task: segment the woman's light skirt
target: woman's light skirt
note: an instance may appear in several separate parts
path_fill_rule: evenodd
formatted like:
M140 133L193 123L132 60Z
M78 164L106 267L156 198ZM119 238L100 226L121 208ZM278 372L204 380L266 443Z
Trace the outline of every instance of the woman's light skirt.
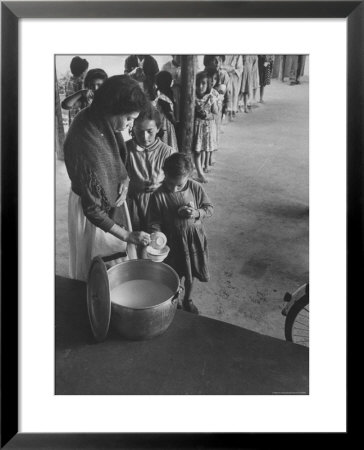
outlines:
M92 259L96 256L109 256L121 252L126 252L127 244L109 233L105 232L91 223L84 215L81 202L81 198L71 190L69 195L68 210L69 256L69 274L70 278L84 281L87 281L88 273ZM108 263L109 266L117 264L124 259L118 259Z

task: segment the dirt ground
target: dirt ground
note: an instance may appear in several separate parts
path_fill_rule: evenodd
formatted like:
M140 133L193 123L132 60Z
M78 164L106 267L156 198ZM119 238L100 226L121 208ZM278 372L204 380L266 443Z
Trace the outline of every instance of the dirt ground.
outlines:
M206 190L215 206L214 215L205 223L209 244L211 281L207 283L196 283L193 299L203 315L237 325L273 337L284 339L284 318L281 313L285 291L291 292L308 280L309 210L308 172L309 168L308 132L309 120L309 85L306 79L301 85L293 86L273 80L271 85L266 87L265 104L253 109L250 114L240 113L234 121L223 126L216 165L209 175ZM70 184L63 161L56 161L56 274L68 277L67 201Z

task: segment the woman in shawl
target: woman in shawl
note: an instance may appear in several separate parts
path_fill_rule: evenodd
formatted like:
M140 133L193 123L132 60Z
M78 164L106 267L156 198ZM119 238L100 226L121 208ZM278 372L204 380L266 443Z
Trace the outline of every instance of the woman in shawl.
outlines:
M77 115L72 123L64 144L65 163L71 182L71 189L69 198L68 221L70 248L70 277L81 280L87 280L88 269L94 256L124 255L127 243L146 246L151 240L146 232L132 232L126 229L127 223L126 210L122 206L126 198L129 180L124 163L126 158L126 149L122 135L126 128L132 125L134 120L146 104L146 97L137 82L126 75L108 78L96 92L92 104Z

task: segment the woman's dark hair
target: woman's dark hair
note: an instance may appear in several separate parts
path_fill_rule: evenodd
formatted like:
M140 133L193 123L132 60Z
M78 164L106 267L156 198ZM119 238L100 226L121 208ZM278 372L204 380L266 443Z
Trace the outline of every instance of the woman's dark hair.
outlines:
M208 85L206 94L211 92L212 85L213 83L208 71L204 70L205 71L198 72L196 76L196 85L202 81L203 79L207 79Z
M95 93L92 107L101 112L106 114L117 115L125 114L133 112L140 112L146 107L147 101L146 95L137 82L127 75L115 75L105 80L105 81Z
M106 80L108 77L106 73L103 69L97 68L95 69L90 69L87 73L85 78L84 83L85 88L89 89L90 88L90 84L93 80L97 79Z
M173 78L170 72L166 71L161 71L156 74L155 81L157 87L161 92L165 94L172 99L173 99L173 92L171 88L171 86Z
M174 153L166 159L164 163L163 168L164 172L171 178L175 178L179 176L184 176L188 175L192 172L193 168L193 164L191 158L187 154L183 153Z
M157 128L160 128L162 121L161 115L157 108L150 102L148 102L145 108L140 112L139 116L135 119L134 124L140 123L144 121L144 120L155 121Z
M75 56L71 61L70 65L70 69L72 74L77 77L79 76L88 69L89 64L87 60L83 59L78 56Z

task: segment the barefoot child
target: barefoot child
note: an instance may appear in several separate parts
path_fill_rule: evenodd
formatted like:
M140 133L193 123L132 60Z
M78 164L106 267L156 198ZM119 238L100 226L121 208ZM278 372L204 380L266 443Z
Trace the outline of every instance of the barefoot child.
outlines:
M211 92L212 86L212 79L206 71L198 73L196 77L196 94L194 132L193 143L193 148L195 163L197 174L197 182L206 183L207 181L203 174L209 171L208 166L210 159L207 153L217 149L217 136L215 116L219 113L216 98Z
M163 167L165 175L163 183L153 194L149 203L148 218L148 228L151 232L162 231L167 237L167 242L170 249L170 253L164 262L170 265L178 274L180 278L184 277L184 298L182 302L182 308L186 311L198 314L198 310L191 298L195 278L202 282L207 282L209 278L207 241L203 224L204 219L210 217L213 212L213 206L201 185L189 178L193 168L192 161L188 155L181 153L175 153L166 159Z

